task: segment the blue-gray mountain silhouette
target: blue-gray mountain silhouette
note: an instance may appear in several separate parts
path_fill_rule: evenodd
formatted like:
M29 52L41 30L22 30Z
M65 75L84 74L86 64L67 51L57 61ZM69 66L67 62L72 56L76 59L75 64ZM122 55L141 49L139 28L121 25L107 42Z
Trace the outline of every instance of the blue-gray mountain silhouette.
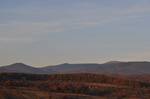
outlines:
M68 63L52 66L48 66L40 68L36 68L31 66L26 65L22 63L16 63L11 65L3 66L0 67L0 72L8 72L23 73L27 73L40 74L44 74L61 73L90 73L107 74L150 74L150 62L125 62L111 61L113 62L109 62L102 64L68 64Z

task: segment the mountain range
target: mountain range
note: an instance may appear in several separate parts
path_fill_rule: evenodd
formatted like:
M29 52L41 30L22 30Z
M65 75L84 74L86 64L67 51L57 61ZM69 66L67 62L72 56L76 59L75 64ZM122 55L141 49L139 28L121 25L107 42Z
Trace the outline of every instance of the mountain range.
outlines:
M112 61L102 64L68 64L68 63L52 66L47 66L38 68L21 63L17 63L5 66L0 66L0 73L6 72L10 73L22 73L39 74L53 74L70 73L89 73L106 74L131 74L135 75L139 74L150 74L150 62L126 62Z

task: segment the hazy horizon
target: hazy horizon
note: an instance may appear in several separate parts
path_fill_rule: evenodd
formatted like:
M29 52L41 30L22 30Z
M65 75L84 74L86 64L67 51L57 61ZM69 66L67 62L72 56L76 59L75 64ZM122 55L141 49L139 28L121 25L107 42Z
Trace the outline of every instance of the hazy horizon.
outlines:
M64 63L103 63L109 61L150 61L150 48L149 44L150 40L150 19L149 21L150 13L150 0L112 0L108 1L104 0L0 0L0 66L14 63L18 62L22 62L30 65L37 66L41 66L54 65Z

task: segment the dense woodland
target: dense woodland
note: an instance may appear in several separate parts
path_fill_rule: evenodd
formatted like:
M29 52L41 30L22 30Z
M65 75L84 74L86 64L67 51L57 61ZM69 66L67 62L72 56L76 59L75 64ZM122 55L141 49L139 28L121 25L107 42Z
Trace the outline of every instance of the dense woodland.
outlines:
M34 99L57 99L55 98L57 97L53 94L58 94L59 98L60 99L64 97L66 99L68 98L66 97L71 97L67 99L76 99L82 97L81 99L84 99L83 97L87 97L85 99L94 99L100 98L105 99L131 99L134 97L135 99L139 99L139 97L145 97L140 99L150 99L150 83L142 80L128 79L125 77L117 76L113 76L94 74L87 74L89 73L83 74L63 74L43 75L32 74L12 73L1 73L0 76L0 88L1 86L0 93L0 99L30 99L34 97L32 96L39 97ZM13 98L7 98L9 97L15 97ZM37 95L38 92L40 96ZM21 97L22 98L17 98L17 97ZM43 95L46 94L48 95Z

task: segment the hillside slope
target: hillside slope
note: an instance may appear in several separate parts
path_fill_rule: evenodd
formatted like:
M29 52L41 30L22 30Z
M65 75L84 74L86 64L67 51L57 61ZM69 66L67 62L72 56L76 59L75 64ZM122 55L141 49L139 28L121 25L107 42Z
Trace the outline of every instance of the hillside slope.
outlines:
M59 74L45 75L41 74L39 75L31 74L11 73L1 73L0 76L0 99L150 99L150 83L139 80L138 81L133 79L131 80L127 78L122 77L102 75L96 74Z
M0 68L0 72L7 72L24 73L41 74L50 74L67 73L89 73L106 74L126 74L133 75L150 74L150 62L106 62L108 63L100 64L66 64L62 64L53 66L49 66L38 68L37 68L20 63L18 63L6 66L1 66Z

